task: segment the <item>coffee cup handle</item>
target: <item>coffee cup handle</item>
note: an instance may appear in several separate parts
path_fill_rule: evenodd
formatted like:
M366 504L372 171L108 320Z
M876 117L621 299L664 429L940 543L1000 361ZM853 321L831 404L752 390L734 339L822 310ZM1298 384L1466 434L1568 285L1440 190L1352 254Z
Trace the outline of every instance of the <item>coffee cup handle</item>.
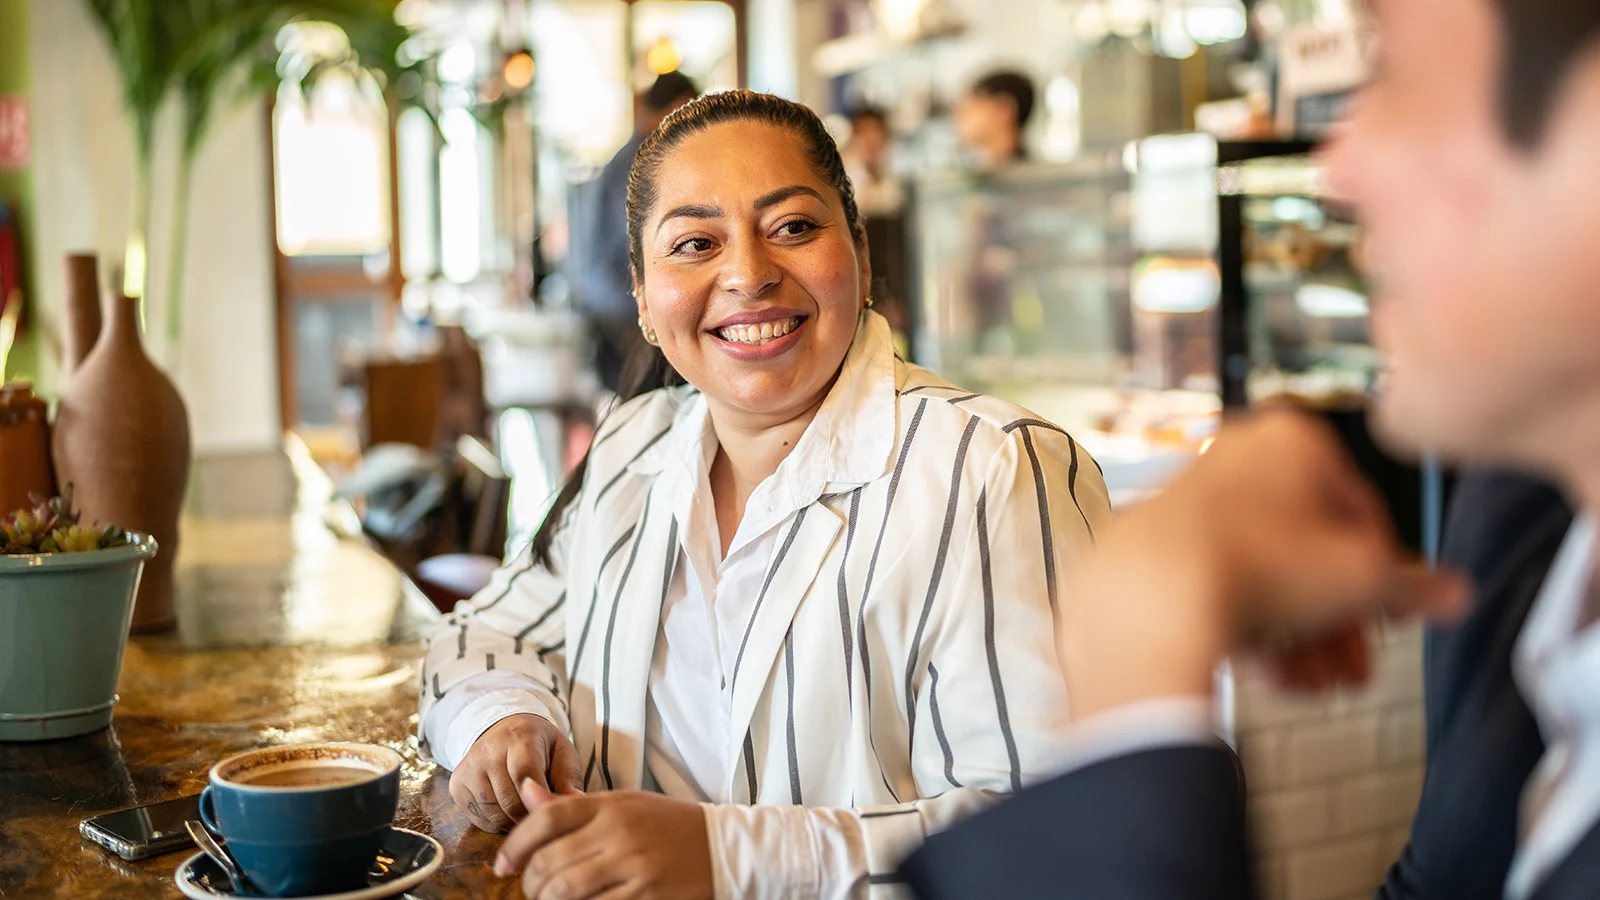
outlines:
M222 838L222 830L216 820L213 797L213 788L209 786L202 791L198 803L199 816L203 825L214 837Z

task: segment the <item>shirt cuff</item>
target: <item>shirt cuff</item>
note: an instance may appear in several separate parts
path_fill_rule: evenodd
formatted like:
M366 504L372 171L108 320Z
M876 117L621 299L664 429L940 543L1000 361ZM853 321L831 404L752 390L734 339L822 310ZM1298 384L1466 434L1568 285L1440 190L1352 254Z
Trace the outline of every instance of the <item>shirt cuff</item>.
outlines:
M431 708L423 729L431 758L445 769L453 771L482 734L501 719L518 714L540 715L551 721L564 733L570 733L567 716L557 698L545 687L523 676L507 672L497 676L476 678L451 689Z
M715 900L738 900L745 897L784 898L810 898L820 896L818 856L807 821L807 810L803 807L760 807L703 803L712 867Z
M1057 768L1057 775L1083 768L1111 758L1164 747L1177 746L1208 745L1216 740L1214 703L1208 695L1166 697L1142 701L1098 713L1073 725L1066 754Z

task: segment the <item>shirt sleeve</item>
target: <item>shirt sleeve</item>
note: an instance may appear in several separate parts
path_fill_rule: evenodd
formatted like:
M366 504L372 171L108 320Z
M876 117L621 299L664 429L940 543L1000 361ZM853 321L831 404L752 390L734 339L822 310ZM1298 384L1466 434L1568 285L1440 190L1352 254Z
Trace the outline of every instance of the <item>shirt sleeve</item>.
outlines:
M533 682L523 673L490 670L455 686L434 704L422 725L425 740L434 761L446 769L453 771L483 732L500 720L517 714L535 714L548 719L565 733L571 729L560 698L543 685Z
M565 701L565 581L562 573L571 529L570 519L559 528L552 545L549 566L538 562L527 549L495 573L488 587L470 600L462 602L426 636L419 707L419 734L424 754L452 770L483 731L506 716L524 713L543 715L570 734Z

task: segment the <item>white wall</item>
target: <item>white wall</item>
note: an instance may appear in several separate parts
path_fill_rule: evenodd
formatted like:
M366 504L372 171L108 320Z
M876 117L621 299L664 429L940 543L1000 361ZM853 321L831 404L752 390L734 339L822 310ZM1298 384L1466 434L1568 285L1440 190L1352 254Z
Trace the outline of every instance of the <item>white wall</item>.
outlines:
M269 228L268 146L263 101L220 111L196 165L192 194L191 240L186 267L182 341L177 353L166 352L161 309L147 311L152 355L177 368L177 380L187 402L197 453L271 448L279 441L272 240ZM33 255L40 295L35 322L48 337L41 387L53 392L58 354L58 323L62 289L61 256L69 251L92 250L100 255L103 274L121 258L130 222L135 168L131 128L120 103L120 81L97 26L77 0L32 0L30 7L34 103L36 216ZM158 165L153 190L154 234L163 236L170 221L174 165ZM165 296L167 254L164 244L157 244L151 258L152 295Z
M1368 900L1406 844L1424 776L1425 728L1422 675L1422 627L1418 624L1385 628L1371 685L1322 697L1289 696L1272 688L1261 675L1241 670L1236 689L1237 739L1249 788L1262 900Z
M801 48L796 39L797 29L796 0L749 0L746 7L748 41L747 52L748 58L747 75L748 87L753 90L775 94L791 99L797 98Z

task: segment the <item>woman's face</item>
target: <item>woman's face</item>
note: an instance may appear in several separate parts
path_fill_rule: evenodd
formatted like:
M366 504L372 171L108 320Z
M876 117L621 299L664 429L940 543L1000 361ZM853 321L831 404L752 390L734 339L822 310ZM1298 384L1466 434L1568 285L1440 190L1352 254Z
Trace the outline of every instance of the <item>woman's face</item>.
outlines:
M852 341L870 278L864 250L855 242L836 191L813 169L795 133L766 123L743 121L717 125L686 139L663 158L656 173L656 201L641 229L643 278L635 287L642 318L658 333L661 349L677 371L716 407L784 422L818 403L830 387Z

